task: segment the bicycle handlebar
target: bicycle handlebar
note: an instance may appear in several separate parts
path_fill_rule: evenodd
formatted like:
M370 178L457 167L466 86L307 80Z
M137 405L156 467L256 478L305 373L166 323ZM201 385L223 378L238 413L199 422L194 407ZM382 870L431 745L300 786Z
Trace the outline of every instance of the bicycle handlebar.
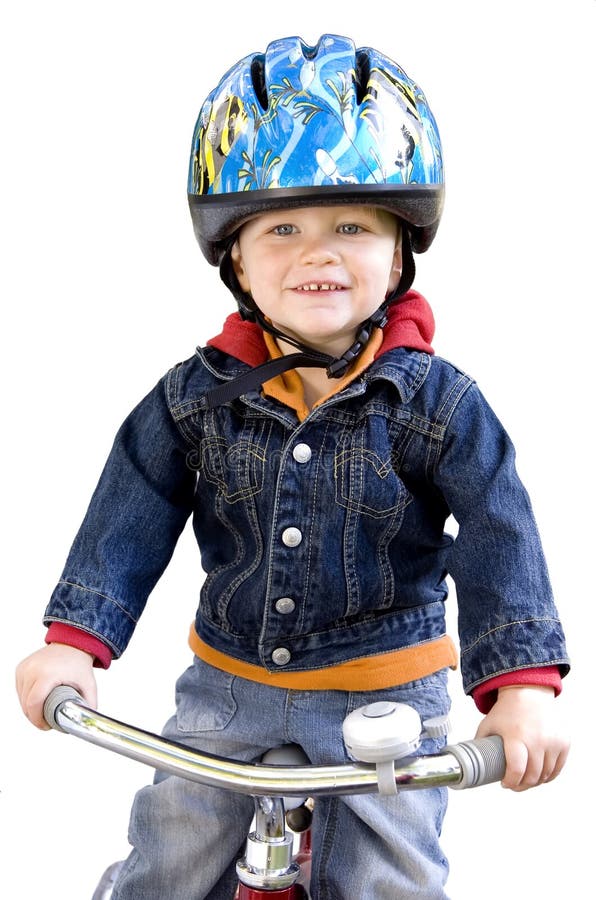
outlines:
M197 751L108 717L86 706L82 697L72 687L60 686L52 690L44 705L44 717L50 726L157 769L194 781L254 796L308 796L372 793L380 789L376 766L362 763L349 763L332 766L274 766L255 763L241 763ZM394 765L395 784L398 791L445 786L460 789L479 786L501 780L504 776L505 762L502 740L498 735L449 745L439 754L400 759Z

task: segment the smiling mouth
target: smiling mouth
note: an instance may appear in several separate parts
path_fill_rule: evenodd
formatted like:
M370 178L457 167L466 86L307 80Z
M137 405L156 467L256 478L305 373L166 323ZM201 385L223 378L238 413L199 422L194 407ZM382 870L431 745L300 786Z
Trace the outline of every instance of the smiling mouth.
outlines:
M334 283L305 283L307 284L298 285L296 288L297 291L309 292L314 291L314 292L329 291L338 291L345 290L344 286Z

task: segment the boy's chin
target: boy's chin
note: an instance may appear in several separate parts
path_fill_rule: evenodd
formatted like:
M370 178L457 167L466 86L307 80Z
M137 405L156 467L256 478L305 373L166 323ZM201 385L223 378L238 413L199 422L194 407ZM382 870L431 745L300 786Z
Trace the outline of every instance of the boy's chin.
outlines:
M305 334L298 338L301 343L306 345L319 352L325 353L334 358L339 357L351 346L355 339L355 334L347 337L334 333L333 335Z
M273 323L280 331L289 337L315 350L328 354L333 357L340 356L354 342L357 328L350 323L346 323L343 327L339 326L336 321L319 321L309 322L306 317L300 324L300 329L292 328L279 323Z
M353 342L357 328L350 326L338 327L337 323L332 322L318 323L312 323L304 322L299 329L279 329L293 336L304 343L331 344L340 344L345 343L348 345Z

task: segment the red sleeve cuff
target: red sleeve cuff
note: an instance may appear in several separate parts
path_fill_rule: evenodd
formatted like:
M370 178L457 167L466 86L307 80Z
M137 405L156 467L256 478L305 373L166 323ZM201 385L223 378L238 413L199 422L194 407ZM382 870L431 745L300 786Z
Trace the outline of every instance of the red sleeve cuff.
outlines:
M488 713L496 701L500 687L529 685L551 687L557 697L562 689L562 679L558 666L547 666L519 670L494 677L479 685L472 693L474 701L479 711L484 714Z
M113 657L110 648L100 640L87 632L74 626L58 622L52 622L49 627L45 639L45 643L61 643L85 651L94 657L94 666L105 669L109 668Z

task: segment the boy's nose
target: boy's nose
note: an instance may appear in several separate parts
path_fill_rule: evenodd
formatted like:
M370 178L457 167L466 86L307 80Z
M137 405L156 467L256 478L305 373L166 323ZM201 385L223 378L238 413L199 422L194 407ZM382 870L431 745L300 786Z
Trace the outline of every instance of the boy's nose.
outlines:
M314 264L324 264L328 262L336 262L340 256L332 238L328 237L313 237L304 244L302 251L302 258L305 263Z

